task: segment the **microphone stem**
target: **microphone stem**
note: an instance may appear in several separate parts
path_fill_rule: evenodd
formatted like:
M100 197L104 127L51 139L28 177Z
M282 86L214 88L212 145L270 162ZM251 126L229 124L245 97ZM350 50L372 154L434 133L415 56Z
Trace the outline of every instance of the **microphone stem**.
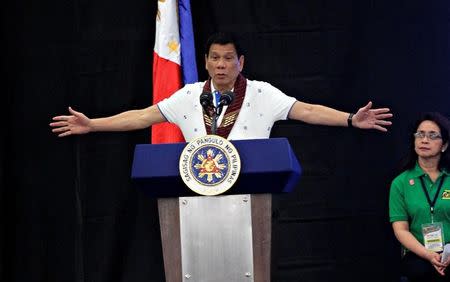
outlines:
M215 110L213 113L212 121L211 130L211 131L213 135L216 135L217 129L217 124L218 116Z
M212 134L216 135L217 129L217 122L220 116L223 109L223 105L218 104L220 105L214 109L213 114L213 120L212 124L211 129Z

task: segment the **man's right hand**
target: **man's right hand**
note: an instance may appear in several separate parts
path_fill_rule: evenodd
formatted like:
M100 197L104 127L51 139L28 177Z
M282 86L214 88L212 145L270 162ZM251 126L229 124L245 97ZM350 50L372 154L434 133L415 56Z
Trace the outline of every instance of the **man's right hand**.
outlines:
M90 127L91 120L81 112L77 112L70 107L68 109L71 115L66 115L56 116L51 119L55 122L48 124L53 128L51 132L58 134L58 137L63 137L68 136L74 134L85 134L91 132L91 125Z

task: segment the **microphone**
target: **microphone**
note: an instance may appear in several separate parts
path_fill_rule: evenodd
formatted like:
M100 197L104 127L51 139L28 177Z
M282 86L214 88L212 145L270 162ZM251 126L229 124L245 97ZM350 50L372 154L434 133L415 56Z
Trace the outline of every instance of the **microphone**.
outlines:
M231 91L227 91L223 93L222 92L218 105L219 109L221 107L230 105L234 99L235 94Z
M206 111L211 107L213 106L213 98L211 92L203 92L200 96L200 103L205 110Z
M227 106L231 104L234 98L234 93L230 91L225 91L227 92L222 93L219 100L216 110L216 115L219 116L220 116L221 113L224 106Z

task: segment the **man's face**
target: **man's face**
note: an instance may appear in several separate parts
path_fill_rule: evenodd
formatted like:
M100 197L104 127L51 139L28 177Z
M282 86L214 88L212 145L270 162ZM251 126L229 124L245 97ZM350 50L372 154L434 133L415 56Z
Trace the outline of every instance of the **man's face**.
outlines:
M244 58L242 55L238 58L236 50L233 44L229 43L224 45L216 44L212 44L209 51L208 55L205 56L205 66L213 82L216 89L222 92L227 90L231 90L233 87L237 77L243 68Z

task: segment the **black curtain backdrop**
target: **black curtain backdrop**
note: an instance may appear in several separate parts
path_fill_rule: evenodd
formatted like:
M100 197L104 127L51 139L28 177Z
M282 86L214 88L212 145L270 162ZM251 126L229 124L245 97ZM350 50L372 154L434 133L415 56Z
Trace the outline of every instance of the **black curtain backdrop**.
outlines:
M246 52L244 74L251 79L266 81L302 101L324 104L347 111L355 111L370 100L378 107L390 107L395 115L394 124L388 133L309 125L290 121L278 122L271 135L288 137L303 167L303 176L294 193L274 196L272 281L399 281L397 268L401 252L388 223L387 200L390 181L397 163L405 152L409 126L420 111L439 111L450 116L449 37L450 4L446 1L328 0L282 1L192 0L192 7L197 56L200 78L205 79L203 44L212 31L238 31ZM66 113L69 105L91 117L98 117L148 106L152 98L152 58L157 1L91 1L17 0L2 4L3 55L2 68L6 82L3 89L1 117L3 132L0 144L0 281L46 281L132 282L164 281L164 275L156 200L146 197L132 186L130 174L134 145L149 142L149 130L123 133L100 133L60 139L52 134L48 125L54 115Z

